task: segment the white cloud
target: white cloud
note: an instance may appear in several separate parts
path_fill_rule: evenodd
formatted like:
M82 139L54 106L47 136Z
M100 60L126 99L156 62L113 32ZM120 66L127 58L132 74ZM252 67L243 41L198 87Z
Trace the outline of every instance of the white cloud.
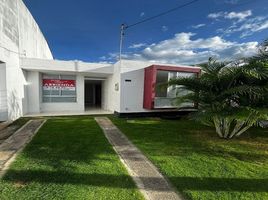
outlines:
M223 17L224 16L224 12L219 12L217 13L210 13L208 16L208 18L217 19L215 18Z
M101 61L97 63L101 64L113 64L115 62L109 61Z
M251 35L257 32L264 31L262 30L268 29L268 17L260 16L252 18L246 20L242 23L239 24L235 23L234 23L229 27L225 29L220 29L219 28L218 33L222 33L227 36L228 36L233 33L239 32L241 33L240 37L243 38Z
M226 12L210 13L208 16L208 18L215 19L221 18L230 19L234 19L239 21L243 21L244 20L248 17L252 15L252 11L250 10L245 10L247 11L237 12Z
M100 57L99 58L99 59L104 60L108 59L107 58L106 56L102 56Z
M161 30L164 32L168 31L168 27L167 26L163 26L162 25Z
M256 31L260 31L268 28L268 21L267 19L264 23L257 27L256 26Z
M164 63L185 64L195 64L205 62L207 61L209 57L214 57L222 61L227 60L231 60L249 56L255 54L257 50L258 42L252 42L240 43L228 41L218 36L206 38L191 39L196 34L192 33L177 33L173 38L149 45L145 48L139 53L132 54L130 53L126 53L122 55L122 58L136 60L155 61ZM118 54L110 54L115 58Z
M138 44L133 44L130 46L128 47L131 49L136 49L141 48L147 46L147 44L145 43L136 43Z
M252 11L250 10L246 10L248 11L238 12L231 12L226 15L225 18L230 19L239 19L237 20L241 21L252 15Z
M196 24L198 25L193 25L192 28L196 29L206 26L205 24Z
M241 38L243 38L251 35L257 32L264 31L262 30L268 29L268 16L260 16L252 17L252 11L250 10L245 10L247 11L237 12L226 12L210 13L207 17L216 20L218 20L222 18L232 20L232 24L229 27L225 28L221 28L217 30L217 33L221 33L225 36L229 36L234 33L239 33Z
M228 4L236 4L240 1L238 0L225 0L224 2Z

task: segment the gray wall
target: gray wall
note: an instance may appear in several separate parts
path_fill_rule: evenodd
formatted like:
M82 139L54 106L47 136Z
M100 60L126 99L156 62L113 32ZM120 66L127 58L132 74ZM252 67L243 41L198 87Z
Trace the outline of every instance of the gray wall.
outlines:
M49 59L53 59L53 57L46 40L34 19L22 1L23 0L0 0L0 61L3 61L6 65L6 82L8 115L8 119L15 119L27 112L27 89L28 85L24 73L20 67L20 57Z

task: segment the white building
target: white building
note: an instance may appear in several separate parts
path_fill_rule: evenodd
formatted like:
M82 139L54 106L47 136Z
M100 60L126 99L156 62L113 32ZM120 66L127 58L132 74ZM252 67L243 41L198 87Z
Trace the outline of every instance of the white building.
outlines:
M187 66L182 66L166 65L146 62L122 60L114 64L87 63L78 61L62 61L54 60L48 45L38 26L28 10L21 0L0 0L0 121L11 119L12 120L24 115L31 114L39 114L67 112L72 113L78 113L97 108L121 114L159 112L170 111L177 107L172 104L172 99L179 90L179 87L174 88L158 87L158 83L166 82L171 78L178 76L187 76L198 75L200 72L200 68ZM193 104L185 104L180 107L193 107Z

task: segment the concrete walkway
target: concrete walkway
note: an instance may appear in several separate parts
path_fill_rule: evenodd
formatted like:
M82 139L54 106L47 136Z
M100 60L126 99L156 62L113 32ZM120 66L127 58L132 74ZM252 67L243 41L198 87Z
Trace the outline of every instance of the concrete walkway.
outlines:
M104 110L102 109L90 109L85 111L79 112L72 112L68 111L64 112L52 112L36 113L30 113L25 115L24 117L41 117L62 116L77 116L82 115L80 116L87 115L106 115L113 114L113 112Z
M15 158L18 152L20 152L25 146L32 138L37 132L45 122L45 120L30 120L23 126L7 139L0 145L0 177L2 177L9 166Z
M128 140L126 136L122 134L120 130L106 117L96 117L95 119L99 125L103 130L105 135L115 150L118 154L121 160L136 183L137 186L141 191L147 200L182 200L183 198L176 193L172 187L158 170L136 147Z
M0 125L0 131L4 129L9 126L12 122L11 121L7 121L5 122L1 122Z
M11 123L11 125L4 128L5 129L0 130L0 144L1 144L8 138L13 134L14 134L19 127L19 125L12 125Z

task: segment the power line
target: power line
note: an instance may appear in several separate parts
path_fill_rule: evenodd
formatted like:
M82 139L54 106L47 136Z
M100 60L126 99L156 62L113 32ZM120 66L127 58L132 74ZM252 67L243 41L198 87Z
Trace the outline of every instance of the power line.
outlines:
M195 16L195 17L188 18L182 19L172 23L171 25L179 23L187 22L191 21L196 20L196 18L206 15L203 12L202 14L196 15ZM248 0L248 1L238 4L231 6L233 7L226 8L225 12L228 11L230 11L234 9L235 8L249 4L250 4L256 1L260 1L258 0ZM213 10L209 10L210 13L215 12L220 12L224 9L221 8L219 9ZM160 28L158 27L153 27L153 29Z
M130 25L124 25L124 29L126 29L140 24L144 23L148 21L150 21L154 19L168 14L177 10L185 7L195 3L200 0L193 0L189 2L178 6L163 12L156 15L152 16L140 21L134 23Z
M121 60L121 56L123 45L123 41L125 33L125 30L131 27L141 24L145 22L150 21L154 19L175 11L179 9L195 3L200 0L194 0L192 1L182 5L180 5L174 8L161 13L151 17L149 17L145 19L132 24L131 25L121 24L120 42L119 56L119 60ZM230 10L236 7L239 7L248 4L252 2L252 0L250 0L248 1L231 7L226 10ZM189 21L190 21L195 18L189 18L187 19L181 20L178 22ZM200 16L204 15L202 14L203 15L198 15ZM220 8L219 10L221 10ZM215 13L215 10L214 11Z
M119 53L119 59L121 62L121 57L123 45L123 39L125 34L125 30L131 27L137 26L138 25L152 20L168 14L177 10L185 7L195 3L200 0L193 0L189 2L178 6L163 12L153 16L147 18L143 20L137 22L130 25L121 24L120 36L120 40Z

